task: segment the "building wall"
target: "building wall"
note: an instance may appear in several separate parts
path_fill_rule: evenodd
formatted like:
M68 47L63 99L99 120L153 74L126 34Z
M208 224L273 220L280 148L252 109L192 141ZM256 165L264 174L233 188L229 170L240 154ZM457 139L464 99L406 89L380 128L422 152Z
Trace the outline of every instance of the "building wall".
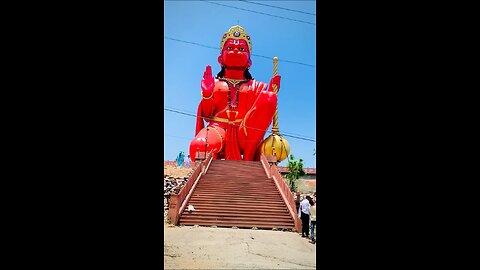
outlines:
M303 193L312 193L317 190L316 189L316 174L307 174L298 179L297 186L297 191L299 191ZM285 182L288 183L288 178L287 180L286 175L287 173L281 173L282 177L283 177Z

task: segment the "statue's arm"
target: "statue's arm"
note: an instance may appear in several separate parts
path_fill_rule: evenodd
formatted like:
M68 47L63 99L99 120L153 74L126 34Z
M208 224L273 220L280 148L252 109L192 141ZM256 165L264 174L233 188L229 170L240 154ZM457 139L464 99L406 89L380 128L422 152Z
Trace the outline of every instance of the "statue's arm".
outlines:
M212 75L211 68L208 64L206 70L203 75L201 83L201 93L202 99L199 105L197 112L197 117L196 130L195 135L197 135L200 130L204 128L204 124L203 120L207 121L213 116L214 110L213 92L215 84L215 80Z
M248 108L256 108L253 105L257 100L259 98L262 96L268 95L269 94L265 92L273 92L275 91L273 86L275 85L277 89L277 93L279 91L280 87L280 82L281 76L277 74L277 75L273 76L269 84L257 81L254 81L253 88L253 95L250 95L248 104Z
M268 84L262 82L256 81L255 80L252 89L253 90L251 95L249 97L248 108L251 108L255 102L262 93L263 92L267 91Z
M202 98L202 99L198 107L197 114L197 119L195 135L197 135L200 131L200 130L204 128L204 122L202 121L209 121L213 115L214 111L214 108L213 97L209 99Z

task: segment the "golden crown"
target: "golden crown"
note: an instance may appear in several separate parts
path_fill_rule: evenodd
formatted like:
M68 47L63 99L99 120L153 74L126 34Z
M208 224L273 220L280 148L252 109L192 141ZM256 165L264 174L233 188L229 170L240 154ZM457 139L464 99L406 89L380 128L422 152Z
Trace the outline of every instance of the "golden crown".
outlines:
M222 52L225 43L229 38L238 40L243 39L247 43L249 50L250 54L252 52L251 47L251 41L250 37L241 26L237 25L230 27L230 29L226 32L224 34L221 41L220 48L220 52Z

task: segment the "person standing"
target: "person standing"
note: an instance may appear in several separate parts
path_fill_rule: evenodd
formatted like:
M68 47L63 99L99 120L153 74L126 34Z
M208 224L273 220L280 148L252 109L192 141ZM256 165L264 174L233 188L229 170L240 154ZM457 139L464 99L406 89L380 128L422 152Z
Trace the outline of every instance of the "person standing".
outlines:
M184 157L185 157L183 151L180 151L180 152L177 158L177 167L181 167L183 165Z
M311 197L307 195L300 203L299 212L299 217L301 218L302 224L302 237L304 237L308 238L309 236L309 230L310 214L310 210L309 212Z
M315 236L316 215L316 203L312 200L311 199L310 213L310 229L312 244L315 244L316 242L314 235Z
M189 154L185 161L185 165L186 167L190 167L190 156Z

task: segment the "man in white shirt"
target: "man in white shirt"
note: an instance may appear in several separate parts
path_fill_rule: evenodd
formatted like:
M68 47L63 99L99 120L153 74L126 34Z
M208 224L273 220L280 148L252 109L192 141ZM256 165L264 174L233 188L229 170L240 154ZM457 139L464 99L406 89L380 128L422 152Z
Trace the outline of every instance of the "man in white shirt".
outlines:
M311 197L306 195L305 199L300 202L299 213L299 217L301 218L302 222L302 237L308 238L309 236L309 228L310 216L310 212L309 210Z

